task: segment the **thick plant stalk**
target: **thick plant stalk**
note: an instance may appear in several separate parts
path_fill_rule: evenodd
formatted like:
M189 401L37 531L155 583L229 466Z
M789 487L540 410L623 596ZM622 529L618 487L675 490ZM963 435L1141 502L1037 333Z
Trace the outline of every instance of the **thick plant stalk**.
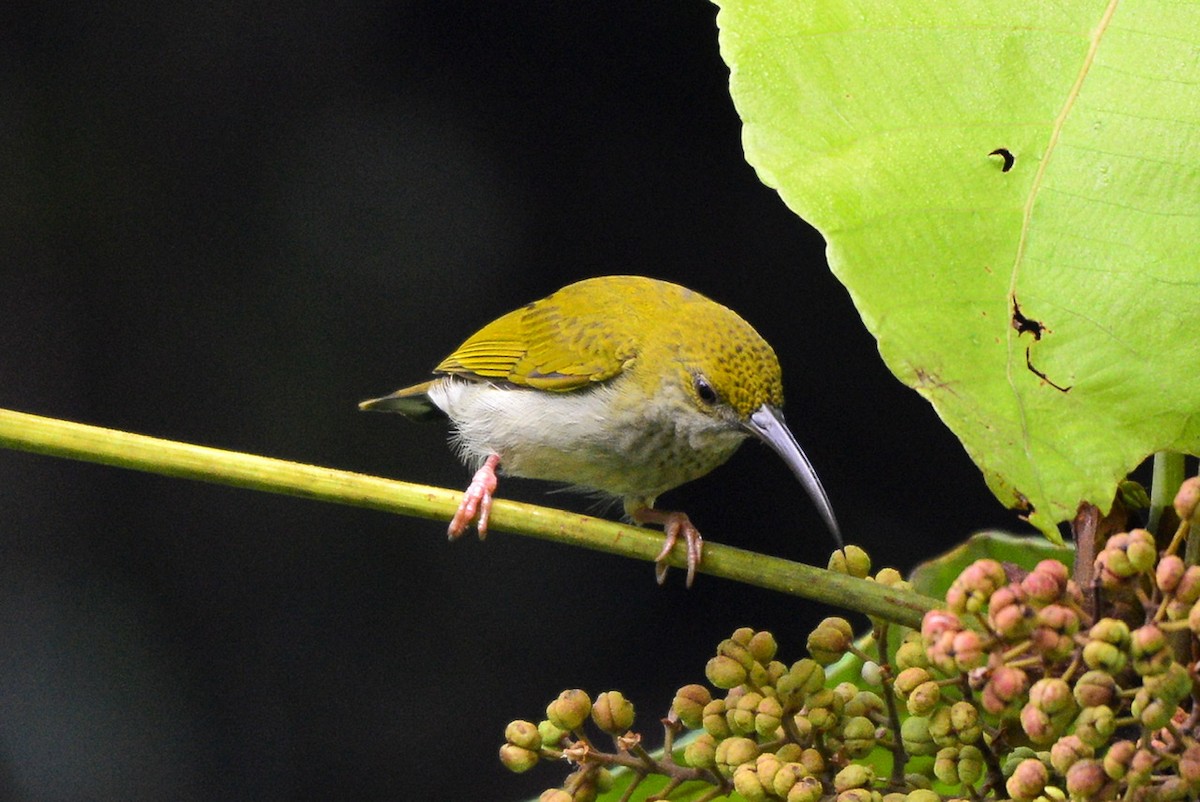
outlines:
M458 505L462 491L412 484L356 473L196 445L8 410L0 410L0 446L147 472L439 520L449 520ZM716 543L706 543L701 572L834 605L910 626L919 626L922 615L938 603L931 597ZM540 538L654 562L662 546L662 533L573 513L499 499L492 508L491 529ZM685 548L682 544L667 558L672 566L686 567Z

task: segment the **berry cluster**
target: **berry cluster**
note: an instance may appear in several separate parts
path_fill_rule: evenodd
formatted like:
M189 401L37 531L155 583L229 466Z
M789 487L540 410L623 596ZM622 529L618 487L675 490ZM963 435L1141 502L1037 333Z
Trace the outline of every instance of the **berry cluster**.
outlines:
M664 757L648 755L632 727L633 706L613 691L592 703L582 691L567 691L551 704L543 723L512 722L500 752L505 765L519 772L543 757L568 757L577 767L565 784L541 797L556 802L589 802L611 779L608 768L626 766L636 777L624 800L647 775L666 775L668 783L653 799L667 799L684 782L700 781L711 788L697 799L713 799L735 792L750 802L924 802L995 799L1035 802L1123 800L1154 802L1200 798L1200 568L1177 555L1197 514L1200 479L1186 481L1175 502L1181 528L1161 552L1150 532L1138 528L1111 536L1095 558L1090 586L1081 589L1061 563L1047 559L1027 573L990 559L978 560L961 572L946 594L945 605L926 614L919 631L873 619L872 635L856 641L846 619L828 617L808 636L809 657L787 664L778 659L773 635L743 627L721 642L705 670L709 685L691 684L678 689L667 717ZM890 568L870 577L869 559L852 546L831 559L830 569L889 585L905 584ZM848 655L861 661L861 682L834 682L825 668ZM588 718L617 745L614 753L598 751L581 729ZM684 729L696 731L677 757L673 752L674 739ZM890 753L891 772L878 773L876 755Z

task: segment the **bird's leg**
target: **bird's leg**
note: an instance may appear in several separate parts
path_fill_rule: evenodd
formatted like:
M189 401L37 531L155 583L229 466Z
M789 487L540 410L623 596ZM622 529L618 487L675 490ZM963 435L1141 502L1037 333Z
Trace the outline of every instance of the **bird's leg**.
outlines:
M496 469L500 461L500 454L491 454L474 475L448 528L448 536L452 541L462 535L478 514L477 528L480 539L486 538L493 497L497 484Z
M664 583L668 567L665 561L681 535L685 540L687 545L687 571L686 586L690 588L694 581L696 570L702 559L703 540L699 532L685 513L661 511L643 505L629 512L633 520L639 524L657 524L663 526L666 537L663 549L656 558L656 578L660 585Z

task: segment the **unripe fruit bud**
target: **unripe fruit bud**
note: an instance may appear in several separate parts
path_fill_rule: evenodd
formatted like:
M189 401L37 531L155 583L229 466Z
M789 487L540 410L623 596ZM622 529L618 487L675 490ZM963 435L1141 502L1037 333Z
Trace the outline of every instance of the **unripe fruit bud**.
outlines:
M1200 634L1200 601L1197 601L1191 608L1187 617L1189 629L1195 634Z
M786 797L786 802L819 802L823 794L823 787L820 781L814 777L802 777L789 790Z
M1103 761L1103 767L1107 776L1114 780L1120 780L1125 777L1137 748L1134 742L1127 740L1122 740L1112 744L1105 755Z
M1172 706L1177 705L1181 702L1192 692L1192 680L1187 668L1173 661L1166 671L1157 675L1145 678L1144 687L1149 693Z
M989 559L980 559L968 566L955 580L946 594L947 606L955 613L975 613L984 609L995 590L1007 583L1007 575L999 562Z
M618 691L608 691L600 694L592 708L592 719L601 730L611 735L619 735L628 731L632 726L635 715L634 706Z
M757 705L755 709L754 726L754 731L762 737L772 737L781 726L783 714L783 709L778 699L774 697L764 697Z
M869 575L871 564L869 556L861 547L854 545L849 545L842 549L833 552L828 564L828 569L836 573L846 574L859 578L865 578Z
M717 656L724 656L733 659L744 669L749 671L755 661L746 645L731 638L719 642L717 650ZM752 634L752 630L745 629L742 638L748 642L750 635L744 635L745 631Z
M1163 593L1173 593L1178 586L1184 574L1186 567L1182 559L1176 555L1163 556L1156 569L1156 584Z
M547 708L547 718L557 727L565 731L572 731L577 729L584 723L591 711L591 701L587 693L580 689L564 690Z
M1083 660L1090 669L1100 670L1110 674L1118 674L1125 668L1127 661L1127 656L1119 647L1113 644L1097 640L1091 640L1085 646L1082 653Z
M1196 515L1197 507L1200 503L1200 477L1192 477L1183 481L1174 500L1174 508L1181 521L1192 519Z
M1022 602L1014 602L989 611L989 622L997 634L1004 639L1011 641L1024 637L1031 628L1034 612L1031 607Z
M959 758L957 770L960 782L968 786L974 786L983 776L986 769L985 761L982 752L978 747L971 745L966 745L959 748Z
M1021 761L1012 775L1006 782L1006 790L1011 798L1020 802L1030 802L1041 793L1049 779L1047 769L1038 759L1026 759Z
M960 782L957 769L958 763L958 747L947 747L939 750L936 755L933 770L934 776L941 782L947 785L956 785Z
M875 581L879 584L888 587L900 587L906 584L902 574L897 570L893 568L883 568L875 576Z
M547 719L538 723L538 731L543 745L558 747L564 737L568 733Z
M699 729L702 725L702 716L704 708L712 699L710 691L704 686L697 684L690 684L680 688L676 693L672 703L672 708L684 726L690 729Z
M707 662L705 670L706 676L711 684L718 688L727 690L736 687L746 681L747 671L745 667L735 659L725 655L718 655Z
M724 700L714 699L704 707L702 714L702 726L707 733L719 739L727 737L731 734L726 717L726 704Z
M928 716L936 707L940 699L940 688L935 681L926 681L913 690L906 700L907 709L911 715L920 716Z
M768 795L757 772L756 765L749 763L738 765L733 774L733 785L736 792L742 796L749 802L766 802Z
M1035 569L1024 577L1020 584L1022 590L1031 604L1038 606L1052 603L1060 597L1062 589L1055 576L1048 572L1043 572Z
M786 705L793 704L802 705L808 696L815 693L825 686L825 671L817 662L810 658L805 658L794 663L785 675L776 682L776 690L782 702Z
M983 650L983 643L979 633L969 630L965 630L954 635L952 647L955 664L959 671L965 672L986 664L987 656Z
M713 736L707 732L699 735L684 748L684 763L695 768L710 769L715 767L715 757L717 742Z
M810 747L803 750L797 762L801 765L808 774L814 777L820 777L825 771L826 767L824 759L820 752L814 748Z
M907 794L904 798L905 802L942 802L942 796L930 789L915 789Z
M1175 600L1187 605L1194 604L1200 597L1200 566L1192 565L1185 570L1184 574L1175 590Z
M1040 746L1048 744L1058 736L1052 724L1050 716L1032 704L1028 704L1021 711L1020 720L1022 727L1032 743Z
M922 619L921 636L927 646L931 644L941 635L946 632L957 632L963 629L960 619L952 613L945 610L935 609L927 612Z
M1158 698L1151 696L1144 687L1138 692L1131 706L1132 715L1138 717L1144 728L1154 730L1167 726L1175 712L1176 706Z
M935 754L937 750L929 731L929 719L919 716L910 716L901 723L901 736L904 748L910 756L930 755Z
M1067 789L1072 798L1087 798L1095 796L1105 784L1106 776L1099 760L1083 759L1074 763L1066 773Z
M897 650L894 661L897 669L902 670L914 667L929 667L929 661L923 644L918 641L909 641L900 645Z
M1174 659L1164 634L1154 623L1139 628L1131 634L1130 650L1133 658L1134 669L1144 677L1160 674L1168 668Z
M1085 743L1097 749L1103 747L1115 732L1116 726L1116 720L1112 709L1107 706L1086 707L1081 711L1075 722L1075 735Z
M562 789L548 789L539 796L539 802L573 802L573 798L571 794Z
M511 743L506 743L499 748L500 761L507 769L515 773L521 773L530 769L538 762L539 756L537 752Z
M842 730L843 751L851 758L859 758L864 756L874 748L876 742L875 735L875 726L869 719L863 716L857 716L847 720Z
M1080 760L1091 758L1094 754L1094 748L1084 743L1077 735L1067 735L1057 740L1052 746L1050 752L1050 761L1053 768L1060 774L1065 775L1072 765Z
M1153 569L1157 560L1157 548L1153 537L1146 529L1136 529L1130 532L1131 537L1126 553L1133 568L1139 573L1146 573Z
M824 665L828 665L839 660L853 642L853 633L848 621L839 617L825 618L821 623L809 636L807 642L808 651L813 659Z
M1101 705L1109 705L1116 696L1118 689L1116 683L1110 675L1102 671L1093 670L1085 673L1076 680L1073 693L1078 704L1082 707L1091 707Z
M863 788L873 782L875 778L874 770L869 767L861 764L851 763L837 773L834 778L834 789L839 792L854 788Z
M902 698L906 698L919 686L932 680L932 677L924 667L910 667L900 672L896 677L893 684L894 689Z
M773 789L775 775L779 772L782 767L783 763L776 754L768 753L763 753L756 758L755 765L755 770L763 787L769 792Z
M716 767L720 774L727 778L731 778L736 766L756 760L759 753L759 747L752 739L741 737L731 737L720 741L717 745L715 756Z
M542 745L542 738L536 725L531 722L523 720L514 720L508 724L505 730L505 740L509 743L528 750L539 750Z
M755 661L765 666L774 659L777 649L777 643L773 634L768 631L761 631L754 634L746 645L749 652Z
M748 627L740 627L733 632L730 639L735 643L744 646L748 645L755 633L755 629Z
M982 726L980 722L978 710L972 703L965 701L960 701L953 704L949 709L951 725L958 736L958 740L963 744L972 744L978 741L982 734Z
M1089 638L1120 646L1124 646L1129 643L1130 635L1129 627L1122 620L1111 618L1103 618L1094 625L1089 632Z
M728 698L726 702L726 718L730 731L736 735L748 735L755 730L754 722L757 705L763 699L762 695L755 692L742 694L734 703Z
M1200 789L1200 744L1191 743L1180 757L1179 766L1179 776L1193 790Z
M1047 677L1037 681L1030 689L1029 694L1030 703L1047 714L1052 715L1068 710L1074 706L1074 701L1069 684L1058 677Z
M1130 785L1138 785L1146 783L1158 762L1158 755L1147 749L1137 749L1130 761L1127 773L1127 780Z
M874 802L874 796L876 792L865 788L852 788L841 792L835 798L835 802Z

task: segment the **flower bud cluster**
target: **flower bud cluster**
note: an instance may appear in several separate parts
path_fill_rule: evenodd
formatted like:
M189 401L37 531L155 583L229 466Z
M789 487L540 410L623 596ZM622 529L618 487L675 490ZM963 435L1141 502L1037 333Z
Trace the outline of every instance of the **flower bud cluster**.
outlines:
M505 743L499 750L500 762L512 772L521 773L530 769L543 758L552 759L569 758L579 766L559 788L549 789L540 796L540 802L590 802L613 784L612 775L604 762L587 760L590 750L583 728L589 723L613 737L620 753L639 740L630 730L634 722L634 706L618 691L609 691L599 694L594 700L582 689L563 690L547 707L545 719L538 724L523 720L511 721L505 729Z
M513 721L499 753L505 766L520 773L545 758L566 758L577 767L563 786L542 794L546 802L588 802L612 780L606 768L615 764L672 777L669 789L707 781L715 795L734 793L751 802L943 802L956 799L1010 799L1019 802L1098 802L1113 799L1159 802L1200 798L1200 566L1190 566L1170 550L1162 554L1149 531L1138 529L1111 536L1096 558L1087 602L1063 563L1045 559L1027 573L988 558L976 561L963 570L947 592L945 605L926 614L918 631L873 619L873 638L858 641L848 619L827 617L808 635L808 657L785 664L771 633L742 627L720 643L705 667L706 684L684 685L676 693L666 720L668 746L682 729L693 731L673 757L651 758L633 731L633 706L617 691L591 699L583 691L565 691L548 706L543 722ZM871 562L860 548L848 547L830 559L830 570L901 588L908 584L891 568L871 576ZM1175 502L1185 526L1200 518L1200 480L1188 481ZM862 661L858 683L834 679L826 669L849 654ZM613 737L617 753L601 754L581 731L588 724ZM889 777L875 774L879 765L895 765Z

